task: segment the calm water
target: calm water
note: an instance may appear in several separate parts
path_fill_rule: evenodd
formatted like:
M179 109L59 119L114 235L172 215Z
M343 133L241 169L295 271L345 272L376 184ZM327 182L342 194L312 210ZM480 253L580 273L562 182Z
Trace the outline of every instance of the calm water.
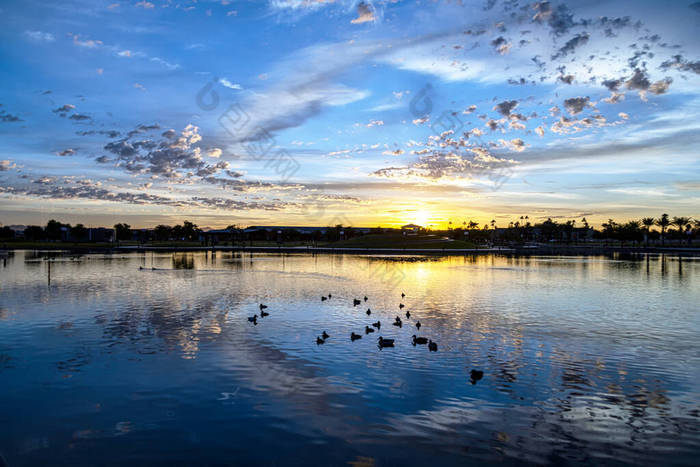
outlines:
M227 253L96 255L76 256L18 251L0 265L0 452L11 466L52 464L81 465L310 464L398 465L424 463L462 464L466 461L552 463L694 464L700 454L700 259L657 258L641 259L530 257L373 258L357 256L256 255ZM430 337L439 344L438 353L410 343L412 334ZM253 326L246 318L258 312L259 303L267 304L270 315ZM396 348L377 349L377 335L396 339ZM380 319L381 332L365 335L364 326ZM470 384L470 369L484 370L483 380ZM314 340L325 330L332 336L318 347ZM402 329L389 324L399 312L405 323ZM353 308L352 299L368 295L369 301ZM352 343L351 331L364 335ZM424 326L416 333L414 317ZM322 302L322 293L334 296Z

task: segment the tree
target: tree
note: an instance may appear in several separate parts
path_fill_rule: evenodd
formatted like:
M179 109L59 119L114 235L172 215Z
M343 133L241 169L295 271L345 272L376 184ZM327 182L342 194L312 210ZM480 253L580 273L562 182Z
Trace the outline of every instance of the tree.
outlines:
M682 239L682 234L685 227L689 225L690 225L691 219L688 217L684 217L674 216L671 222L671 224L677 227L679 235Z
M2 226L1 228L0 226L0 238L7 239L14 238L14 232L10 227L6 226Z
M35 241L42 240L45 236L44 229L39 226L27 226L24 231L24 236L26 240Z
M170 226L162 225L162 224L155 227L154 232L156 239L160 241L165 241L169 239L172 232L172 228Z
M72 237L74 241L83 241L87 239L88 230L85 228L83 224L77 224L76 226L72 227L70 231Z
M64 224L52 219L48 221L48 222L44 230L46 235L49 240L61 240L61 230L63 226L69 227L69 224Z
M655 222L654 218L650 217L646 217L641 220L641 224L645 226L646 232L646 244L648 247L648 241L650 232L650 228L655 224Z
M118 223L113 226L116 232L116 236L117 240L129 240L131 237L130 225L125 223Z
M660 227L661 227L661 232L662 246L664 246L665 242L665 233L666 229L670 224L669 218L668 214L664 213L660 218L656 220L656 225Z

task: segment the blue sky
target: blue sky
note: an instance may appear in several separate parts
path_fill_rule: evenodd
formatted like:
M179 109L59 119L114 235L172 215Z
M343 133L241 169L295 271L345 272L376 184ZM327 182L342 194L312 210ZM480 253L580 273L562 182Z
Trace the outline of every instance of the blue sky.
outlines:
M495 218L502 226L526 214L531 218L586 219L595 224L612 217L619 220L664 213L697 217L700 197L700 103L699 2L620 1L616 2L426 1L154 1L3 2L0 54L0 223L9 224L43 223L52 218L98 226L124 221L139 227L190 219L202 226L273 224L304 225L395 225L411 221L436 226L473 220L483 223Z

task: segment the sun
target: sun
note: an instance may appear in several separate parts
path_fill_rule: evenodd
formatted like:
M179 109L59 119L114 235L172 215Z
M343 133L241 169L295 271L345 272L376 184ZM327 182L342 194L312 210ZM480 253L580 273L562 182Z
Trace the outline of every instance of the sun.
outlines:
M415 212L411 218L411 223L413 223L422 226L426 228L432 217L429 212L422 210L418 210L420 211Z

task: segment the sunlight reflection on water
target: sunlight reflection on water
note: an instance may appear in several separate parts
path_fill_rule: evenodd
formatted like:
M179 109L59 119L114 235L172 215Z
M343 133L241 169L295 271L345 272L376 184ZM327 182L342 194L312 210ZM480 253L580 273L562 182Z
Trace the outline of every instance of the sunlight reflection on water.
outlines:
M440 454L447 463L461 463L466 457L485 461L675 463L690 464L700 452L698 313L700 260L686 258L522 257L490 256L431 258L188 253L82 255L17 252L0 267L0 407L0 451L12 465L61 461L87 465L97 455L115 462L241 462L277 463L292 460L341 464L361 458L416 463ZM392 263L405 277L396 290L371 275L372 264ZM438 353L410 343L414 333L438 342ZM246 318L257 313L262 302L271 314L252 325ZM396 348L378 349L377 336L396 338ZM469 371L483 369L483 379L471 385ZM381 330L365 335L365 326L380 320ZM326 330L331 337L317 346L316 337ZM397 315L405 322L401 328L390 325ZM354 308L353 298L370 298ZM363 336L351 343L350 332ZM269 449L254 448L261 442Z

